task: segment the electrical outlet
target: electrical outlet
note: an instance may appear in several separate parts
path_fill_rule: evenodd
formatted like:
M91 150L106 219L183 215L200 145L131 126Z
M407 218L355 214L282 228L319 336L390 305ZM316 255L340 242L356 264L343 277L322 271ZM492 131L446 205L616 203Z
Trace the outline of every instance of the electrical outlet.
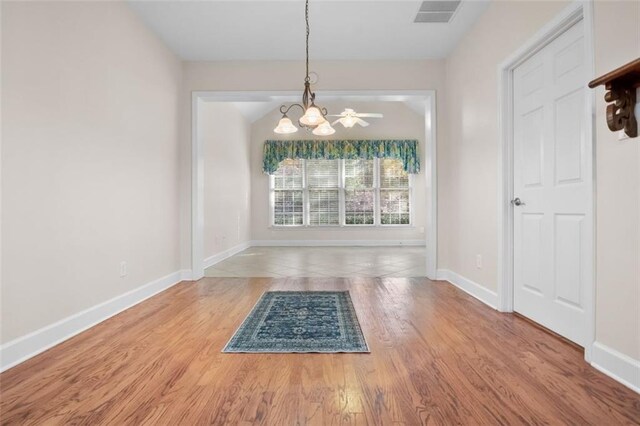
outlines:
M482 267L482 256L479 254L477 254L476 257L476 267L479 269L483 268Z
M123 260L120 264L120 277L124 277L127 275L128 275L127 267L127 263L124 261Z

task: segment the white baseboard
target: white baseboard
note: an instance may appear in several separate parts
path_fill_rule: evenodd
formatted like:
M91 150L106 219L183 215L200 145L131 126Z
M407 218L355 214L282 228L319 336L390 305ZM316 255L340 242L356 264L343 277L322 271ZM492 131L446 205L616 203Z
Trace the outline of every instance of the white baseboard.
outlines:
M636 360L605 345L599 342L594 342L592 349L592 356L591 365L595 368L638 393L640 393L640 361Z
M247 241L217 254L204 259L203 264L205 269L210 267L250 247L251 247L251 242Z
M0 372L4 371L23 362L32 357L82 332L119 313L163 291L184 280L189 280L191 276L191 271L184 270L175 272L146 284L142 286L54 323L28 334L6 343L0 347Z
M189 281L193 280L193 274L191 270L181 270L180 273L180 281L178 282L185 281Z
M274 246L291 247L314 246L397 246L426 246L426 242L423 240L254 240L250 242L250 246Z
M438 269L436 274L437 280L444 280L449 282L467 293L491 307L497 310L497 305L498 297L497 293L490 290L483 286L460 275L452 271L445 269Z

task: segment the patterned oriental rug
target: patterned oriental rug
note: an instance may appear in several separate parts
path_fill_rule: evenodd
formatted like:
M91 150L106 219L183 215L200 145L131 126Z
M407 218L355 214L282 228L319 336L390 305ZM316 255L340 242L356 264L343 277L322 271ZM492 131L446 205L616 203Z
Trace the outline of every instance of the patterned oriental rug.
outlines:
M321 291L276 291L264 293L222 352L241 353L338 353L344 352L354 353L368 353L369 349L359 323L348 291L339 292Z

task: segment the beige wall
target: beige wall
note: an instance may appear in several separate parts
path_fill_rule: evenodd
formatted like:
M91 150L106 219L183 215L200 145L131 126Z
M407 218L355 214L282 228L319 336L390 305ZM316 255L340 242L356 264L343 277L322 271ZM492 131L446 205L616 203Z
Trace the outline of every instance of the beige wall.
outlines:
M439 268L449 269L494 291L497 285L498 212L497 208L498 176L497 66L565 7L568 2L516 2L494 1L446 61L446 143L439 144ZM636 359L640 359L640 321L639 317L640 253L638 246L640 238L640 191L639 187L640 147L637 139L620 141L607 129L604 118L603 89L597 89L597 155L597 263L596 340ZM640 56L639 15L638 2L594 2L596 73L601 74ZM483 270L475 267L475 254L483 255Z
M438 187L439 237L438 267L451 270L494 291L497 291L498 211L498 94L497 65L521 45L567 4L562 2L516 2L494 1L446 61L446 90L445 95L447 107L441 114L446 116L446 142L439 145L438 157L439 175ZM479 253L482 257L482 269L476 268L476 257Z
M311 61L311 70L319 73L319 82L313 90L437 90L437 108L444 108L443 99L440 95L444 85L444 60L421 60L419 61ZM241 61L237 62L184 62L184 89L181 106L185 112L191 110L191 91L253 91L260 90L271 91L301 91L303 87L304 71L304 62L274 61ZM181 129L181 149L180 153L181 175L180 185L181 197L181 240L180 249L183 268L189 268L191 264L191 242L190 238L191 200L191 117L187 114L183 119ZM438 116L438 130L444 127L443 116Z
M198 121L202 124L202 137L204 164L204 259L215 255L250 240L250 217L251 213L250 202L250 160L249 145L251 128L250 124L234 106L228 103L202 102Z
M302 130L290 135L279 135L274 133L273 129L281 117L280 110L276 109L251 125L251 150L252 220L252 240L408 240L419 241L425 238L424 232L426 213L426 184L424 171L412 176L413 194L413 226L409 228L377 228L371 227L362 229L332 228L299 228L277 229L269 226L269 178L262 171L262 154L263 144L266 139L310 139L316 136ZM425 151L424 147L425 127L424 114L419 114L400 102L331 102L321 104L332 113L339 113L347 107L364 112L379 112L385 114L383 119L368 119L371 125L367 127L356 126L347 130L339 124L335 125L336 133L327 139L419 139L421 164L425 164Z
M628 139L619 141L616 134L610 132L606 124L605 113L604 90L602 86L596 89L596 176L597 182L596 213L597 231L596 340L640 361L640 138ZM598 76L640 57L640 3L631 1L613 2L594 2L595 55L595 71Z
M2 29L3 9L0 4L0 321L2 318L2 308L3 304L2 289L2 282L3 270L2 266L3 262L3 236L2 229L3 225L2 210L2 202L3 198L2 193L2 141L2 105L3 101L1 80L2 72L2 50L3 36ZM0 324L0 345L2 341L2 327Z
M311 58L310 69L320 76L314 90L396 90L400 89L411 90L440 88L444 75L444 60L369 61L315 61ZM225 90L232 91L273 90L303 90L305 67L304 61L230 61L228 62L184 62L186 90Z
M2 342L6 342L129 291L179 269L178 188L177 136L181 67L179 60L143 26L124 3L92 2L72 2L14 3L2 2L2 206ZM120 261L128 262L129 276L119 278Z

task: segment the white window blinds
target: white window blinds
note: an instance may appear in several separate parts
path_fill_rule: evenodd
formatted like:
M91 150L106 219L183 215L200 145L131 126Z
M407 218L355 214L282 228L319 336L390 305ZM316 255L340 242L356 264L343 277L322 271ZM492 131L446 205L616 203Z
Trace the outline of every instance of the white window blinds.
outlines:
M274 226L366 226L407 225L411 223L411 198L410 177L404 170L401 160L389 159L366 160L356 159L352 160L284 160L271 178L271 204Z
M345 190L345 225L373 225L375 222L375 198L374 175L374 160L344 160Z
M340 225L340 209L339 160L306 160L306 170L308 194L309 206L309 225Z
M273 220L275 225L304 225L304 212L303 208L304 204L304 185L303 160L287 160L282 162L273 177Z
M404 170L400 161L392 159L379 159L380 173L380 220L382 225L401 225L410 223L410 197L409 176Z

